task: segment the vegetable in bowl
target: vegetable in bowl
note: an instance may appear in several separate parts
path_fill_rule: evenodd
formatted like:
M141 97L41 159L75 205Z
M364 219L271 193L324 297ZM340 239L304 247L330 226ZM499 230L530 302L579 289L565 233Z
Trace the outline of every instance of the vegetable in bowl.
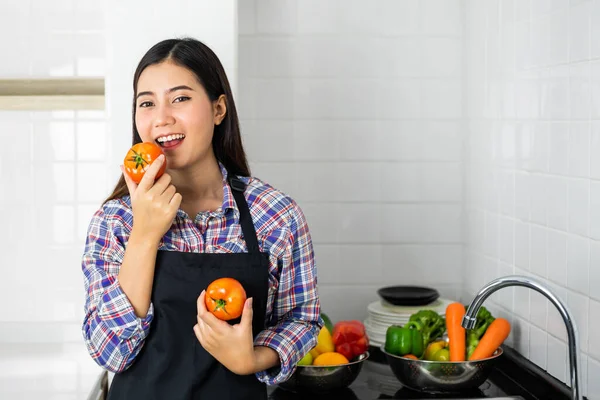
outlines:
M504 318L494 318L487 309L482 308L478 314L477 326L472 330L462 328L462 319L465 313L465 308L461 303L455 302L448 305L444 318L432 310L421 310L411 316L408 323L402 327L394 325L388 327L385 344L381 346L381 350L385 355L394 374L403 385L417 391L433 393L459 392L477 387L486 379L503 353L501 345L510 333L510 324ZM475 347L467 354L468 346ZM420 336L420 341L414 342Z
M413 314L409 317L409 322L415 322L421 325L419 329L421 333L423 341L423 348L426 348L429 343L439 337L442 337L446 329L446 325L445 318L439 315L436 311L425 309Z
M481 306L477 314L477 319L475 327L466 331L467 360L471 357L480 340L483 336L490 325L496 318L483 306Z

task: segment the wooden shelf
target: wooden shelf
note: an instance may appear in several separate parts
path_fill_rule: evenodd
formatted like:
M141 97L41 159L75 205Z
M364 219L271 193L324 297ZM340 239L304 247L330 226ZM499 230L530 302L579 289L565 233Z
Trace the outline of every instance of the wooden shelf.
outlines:
M81 95L104 95L104 78L62 78L60 79L0 79L0 96L58 96Z
M104 78L60 78L56 79L0 79L0 110L101 110L105 108Z

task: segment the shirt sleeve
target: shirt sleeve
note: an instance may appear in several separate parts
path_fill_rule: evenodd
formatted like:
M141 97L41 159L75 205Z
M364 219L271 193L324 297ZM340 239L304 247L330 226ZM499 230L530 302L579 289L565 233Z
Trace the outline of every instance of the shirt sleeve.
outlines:
M318 333L323 325L323 321L320 317L320 305L317 288L316 270L312 243L307 223L305 217L297 204L293 203L291 223L292 239L291 252L285 252L281 261L282 265L278 290L271 320L274 324L258 334L253 343L257 346L264 346L274 349L278 354L281 361L278 367L256 373L258 379L266 384L273 385L287 380L295 370L298 362L303 356L316 346Z
M110 371L118 373L128 368L139 352L149 331L150 324L153 318L153 307L151 303L146 317L142 318L137 317L133 307L123 291L117 278L120 266L124 256L124 245L114 233L104 211L100 209L94 215L90 223L82 261L86 298L84 309L85 313L82 330L86 346L91 357L102 367Z

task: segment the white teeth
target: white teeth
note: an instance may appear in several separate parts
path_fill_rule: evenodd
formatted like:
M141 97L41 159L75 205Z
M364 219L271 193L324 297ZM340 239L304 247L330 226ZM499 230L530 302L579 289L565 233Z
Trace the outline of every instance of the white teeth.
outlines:
M174 135L164 136L157 139L158 142L163 143L169 141L180 139L182 139L186 136L182 134L176 134Z

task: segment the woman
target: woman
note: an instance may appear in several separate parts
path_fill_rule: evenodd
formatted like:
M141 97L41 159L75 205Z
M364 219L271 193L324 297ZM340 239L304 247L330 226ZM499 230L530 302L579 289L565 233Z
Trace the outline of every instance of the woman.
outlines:
M315 344L322 323L311 240L304 214L292 199L256 178L251 177L241 141L236 110L228 80L217 56L205 45L193 39L172 39L155 44L142 58L134 75L133 142L154 142L162 147L167 163L166 173L155 180L163 158L152 164L138 186L124 173L114 191L91 219L82 264L87 292L83 333L90 354L99 365L115 373L108 399L266 399L266 384L275 384L289 378L297 363ZM231 323L220 320L206 310L204 303L205 287L219 277L233 277L242 283L249 297L241 318Z

